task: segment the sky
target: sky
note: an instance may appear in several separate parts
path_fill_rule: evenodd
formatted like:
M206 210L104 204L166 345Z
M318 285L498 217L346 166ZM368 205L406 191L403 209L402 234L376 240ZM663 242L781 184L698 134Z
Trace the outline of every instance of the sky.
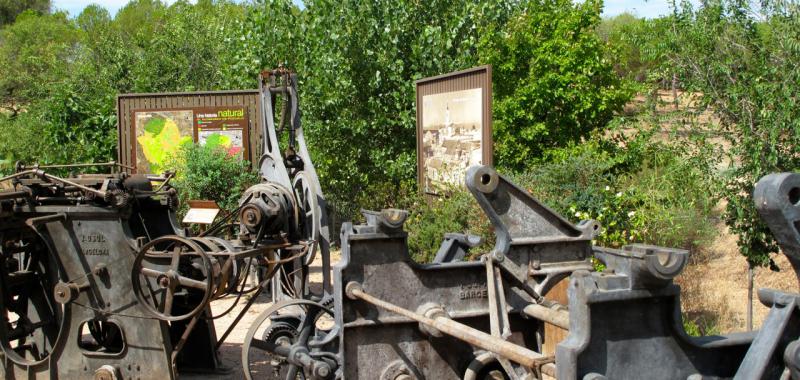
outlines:
M604 7L603 16L608 17L618 15L625 12L628 12L640 17L653 18L665 15L671 13L670 4L671 2L667 0L604 0ZM700 3L696 0L689 1L696 6Z
M661 16L670 12L668 0L605 0L605 7L603 15L607 17L614 16L627 11L638 16L650 18ZM130 0L52 0L55 9L67 11L72 16L78 15L87 5L95 3L104 6L113 15ZM176 0L163 0L171 5ZM303 0L293 0L297 3L301 3ZM692 0L696 4L700 1Z

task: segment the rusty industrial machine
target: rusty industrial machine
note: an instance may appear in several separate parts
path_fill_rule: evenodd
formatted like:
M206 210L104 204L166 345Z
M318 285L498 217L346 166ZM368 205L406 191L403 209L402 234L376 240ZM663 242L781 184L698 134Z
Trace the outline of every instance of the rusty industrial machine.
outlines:
M399 209L365 213L367 224L342 226L342 260L334 267L333 308L298 299L277 302L251 326L245 341L242 363L253 362L254 354L281 358L273 363L291 369L281 373L283 379L312 378L403 380L412 379L727 379L799 379L800 331L799 295L764 289L758 292L761 302L772 308L760 331L719 336L689 337L682 327L678 287L671 282L687 264L688 251L645 245L632 245L619 249L596 247L591 242L601 228L594 220L573 225L488 167L472 167L466 174L466 185L493 225L496 238L495 248L474 262L453 261L419 265L410 259L403 225L407 213ZM755 200L758 209L797 271L800 248L800 174L777 174L764 177L755 188ZM442 245L439 257L461 258L475 240L450 234ZM554 355L543 355L545 322L569 330L569 336L558 345ZM563 305L546 298L549 289L563 278L569 278L569 302ZM594 271L592 256L606 265L603 271ZM281 311L302 306L307 313L299 315ZM271 377L246 370L246 378ZM318 323L327 317L336 323Z
M341 229L341 260L331 268L325 203L300 127L295 74L279 69L262 74L261 87L264 133L263 153L258 163L263 182L246 190L235 213L195 236L175 222L178 194L169 184L173 173L152 176L121 173L57 176L50 173L64 167L18 166L17 172L0 180L12 184L12 189L0 194L0 374L8 379L173 379L187 372L221 372L217 349L233 328L247 329L241 357L245 379L373 379L386 380L461 379L800 379L800 295L768 290L759 291L760 301L772 308L760 331L719 336L689 337L682 328L678 287L672 282L687 263L688 251L645 245L632 245L616 250L591 244L602 228L596 221L569 222L486 165L467 170L465 184L493 226L495 245L489 252L470 252L480 240L471 235L447 234L433 263L421 264L411 260L403 227L408 212L401 210L364 211L365 224L344 223ZM756 206L800 276L800 173L765 176L755 188ZM212 322L232 309L213 314L210 304L231 293L250 298L230 328L218 338ZM246 310L268 289L273 303L247 327L238 324ZM544 353L546 323L569 331L552 354ZM322 290L314 294L308 285L309 266L318 253L321 257ZM548 298L548 291L568 278L568 303ZM246 288L253 265L265 272L258 285ZM236 237L216 236L221 225L235 225ZM595 269L593 258L605 264L602 272ZM468 253L479 260L463 261Z
M179 372L223 373L216 351L260 293L268 289L274 301L292 298L322 299L325 294L311 294L307 285L308 265L319 253L325 266L329 266L328 230L324 198L306 148L299 117L295 75L287 70L281 68L261 74L261 107L263 111L263 153L259 162L262 182L249 188L242 196L237 210L196 236L175 221L179 196L169 184L174 175L132 175L120 171L117 163L82 165L28 166L19 163L15 173L0 180L12 189L0 194L0 374L6 379L175 379ZM229 294L237 294L236 302L249 299L231 327L218 338L212 321L230 312L212 313L210 302ZM112 173L63 176L51 174L58 171L79 170L84 166L102 166ZM260 268L264 275L257 286L246 287L253 265ZM225 240L215 234L219 229L236 223L237 235ZM281 105L279 122L274 121L272 108Z

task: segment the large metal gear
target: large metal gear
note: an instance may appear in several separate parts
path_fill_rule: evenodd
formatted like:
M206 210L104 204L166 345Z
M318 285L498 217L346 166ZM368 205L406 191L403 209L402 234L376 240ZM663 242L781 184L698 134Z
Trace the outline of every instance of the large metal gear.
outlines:
M300 335L300 333L298 329L301 322L299 318L291 317L285 317L285 318L273 320L271 325L266 329L262 335L262 339L267 342L277 345L290 344L288 345L295 344ZM274 366L278 366L286 363L286 358L272 353L268 353L271 358L270 365Z
M320 341L335 342L330 335L336 332L326 328L320 328L318 323L323 315L333 317L333 311L319 303L308 300L297 299L278 302L261 314L252 324L245 338L242 351L242 360L245 379L252 380L255 376L250 364L264 360L251 360L250 353L263 353L272 358L281 358L281 360L270 364L273 377L290 380L301 379L332 379L339 363L327 353L331 350L320 351L311 346L321 346ZM255 337L258 332L262 330L262 326L267 320L271 322L261 335L261 340ZM298 322L293 330L293 324L292 319ZM287 313L281 316L281 312Z

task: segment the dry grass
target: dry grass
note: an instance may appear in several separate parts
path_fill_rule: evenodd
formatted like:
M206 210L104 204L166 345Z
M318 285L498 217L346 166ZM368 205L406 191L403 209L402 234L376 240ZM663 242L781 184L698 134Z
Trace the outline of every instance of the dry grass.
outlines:
M682 308L689 318L706 322L720 333L746 330L748 295L748 266L745 259L738 251L737 237L729 232L724 223L720 221L716 226L718 235L711 244L692 252L689 265L676 281L682 288ZM625 114L636 118L642 126L658 124L657 137L665 140L686 139L687 143L691 134L705 134L708 143L718 146L722 152L728 152L730 147L721 128L719 120L712 112L698 108L699 94L677 92L677 106L671 90L658 90L655 102L642 95L635 97L625 108ZM755 268L754 287L753 317L754 329L761 325L769 310L757 300L756 290L760 288L771 288L794 292L798 292L798 284L793 270L783 254L778 254L774 259L781 271L776 273L766 268ZM731 163L727 158L720 161L720 168L727 167ZM634 124L625 134L636 132L639 125ZM720 214L724 204L719 207Z
M748 267L745 259L738 251L735 235L730 234L726 226L721 223L718 227L720 234L711 245L694 254L688 266L676 281L682 288L682 309L690 318L701 318L714 324L721 333L746 330L748 283ZM760 288L770 288L794 292L798 292L798 284L794 273L784 254L778 254L774 258L781 271L776 273L766 268L755 268L754 291ZM755 294L753 320L754 328L758 328L770 310L759 302Z

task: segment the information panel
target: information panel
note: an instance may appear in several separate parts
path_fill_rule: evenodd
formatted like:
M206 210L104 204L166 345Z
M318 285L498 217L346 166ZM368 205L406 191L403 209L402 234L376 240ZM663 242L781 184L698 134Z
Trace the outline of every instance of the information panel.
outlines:
M454 186L463 186L466 169L474 165L491 165L493 148L491 129L492 116L491 107L491 66L488 65L429 78L422 79L416 82L417 98L417 149L418 179L420 191L428 194L437 195Z
M261 153L262 145L259 89L227 91L207 91L172 93L120 94L117 98L118 144L118 160L126 172L144 174L162 174L164 170L171 169L171 158L186 144L195 143L220 147L232 156L249 161L251 168L256 166Z
M247 143L248 121L247 112L244 107L209 107L195 110L195 139L198 144L205 146L212 146L219 147L226 150L231 156L235 156L241 158L247 156Z
M246 107L235 107L219 106L173 110L138 110L133 112L135 141L135 167L137 173L152 173L159 174L166 170L169 162L184 144L192 143L224 149L229 155L242 159L249 156L248 148L249 144L248 132L249 121Z

